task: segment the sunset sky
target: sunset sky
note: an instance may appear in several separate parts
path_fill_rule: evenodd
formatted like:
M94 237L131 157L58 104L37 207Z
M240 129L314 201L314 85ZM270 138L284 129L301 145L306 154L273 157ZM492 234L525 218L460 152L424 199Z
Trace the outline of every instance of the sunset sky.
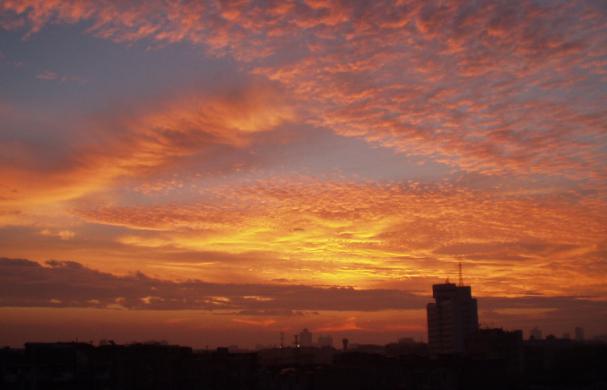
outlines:
M426 339L426 307L433 283L457 279L457 263L462 262L465 281L479 300L479 318L482 325L529 331L534 325L559 336L582 325L590 337L607 331L607 3L599 0L403 1L246 1L0 0L0 345L19 345L28 340L114 339L120 342L155 339L195 346L278 344L281 330L289 337L303 328L358 342L385 343L405 336Z

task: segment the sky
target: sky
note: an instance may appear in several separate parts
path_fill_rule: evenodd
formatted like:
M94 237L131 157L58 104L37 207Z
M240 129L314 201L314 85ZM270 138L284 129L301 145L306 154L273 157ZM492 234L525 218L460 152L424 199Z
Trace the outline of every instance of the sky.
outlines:
M559 336L581 325L589 336L607 333L607 6L604 1L482 0L317 1L226 1L0 0L0 344L17 346L26 341L114 339L119 342L161 340L195 346L278 344L280 331L290 336L303 328L360 343L383 343L406 337L426 340L426 308L433 284L458 280L458 263L478 300L481 326L529 330L535 326Z

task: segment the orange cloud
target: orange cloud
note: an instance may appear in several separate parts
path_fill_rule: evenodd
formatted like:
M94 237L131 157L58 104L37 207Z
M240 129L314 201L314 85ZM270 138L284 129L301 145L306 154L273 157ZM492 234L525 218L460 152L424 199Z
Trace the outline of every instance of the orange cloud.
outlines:
M234 322L252 326L259 327L268 327L273 325L276 324L276 320L268 319L263 319L241 318L233 318L232 321Z
M356 323L357 317L349 317L344 320L346 321L340 323L327 325L316 329L319 332L327 332L329 333L349 331L356 331L364 329Z
M69 240L75 237L76 234L73 231L69 230L52 231L48 229L44 229L40 231L40 234L44 236L57 237L61 239L62 240Z

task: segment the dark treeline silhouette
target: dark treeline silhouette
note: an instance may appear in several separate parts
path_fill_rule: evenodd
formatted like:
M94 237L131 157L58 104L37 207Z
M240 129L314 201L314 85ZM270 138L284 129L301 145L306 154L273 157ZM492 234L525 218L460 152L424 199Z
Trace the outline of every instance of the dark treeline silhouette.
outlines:
M329 347L270 348L252 352L231 352L225 348L209 351L196 351L188 347L159 344L141 344L117 345L112 343L96 346L85 343L27 343L23 349L0 349L0 389L367 389L602 389L607 388L607 345L602 343L579 342L553 338L523 341L520 332L506 332L500 329L482 329L467 340L466 353L430 357L427 344L407 341L380 346L363 345L350 347L346 352Z

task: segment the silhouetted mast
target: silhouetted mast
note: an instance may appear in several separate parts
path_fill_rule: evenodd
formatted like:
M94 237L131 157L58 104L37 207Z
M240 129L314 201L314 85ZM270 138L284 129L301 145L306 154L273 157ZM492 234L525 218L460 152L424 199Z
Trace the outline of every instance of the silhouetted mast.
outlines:
M459 275L459 286L462 287L464 286L463 279L462 265L461 260L458 265Z

